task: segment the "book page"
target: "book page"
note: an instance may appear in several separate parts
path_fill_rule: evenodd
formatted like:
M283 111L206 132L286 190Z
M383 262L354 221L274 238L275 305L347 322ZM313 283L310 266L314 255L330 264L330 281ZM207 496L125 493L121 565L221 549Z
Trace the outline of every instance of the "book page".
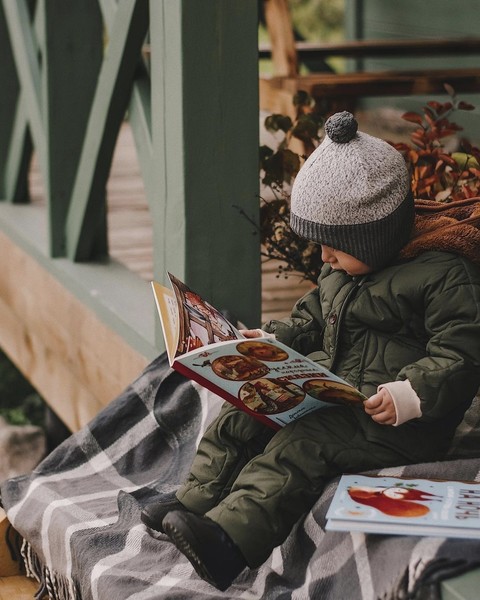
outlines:
M235 404L248 412L264 416L277 425L283 426L311 412L335 403L361 403L366 399L360 392L346 382L301 354L272 338L259 338L249 339L245 339L216 344L191 352L177 359L189 369L191 378L198 374L203 381L211 382L215 387L225 391L235 399Z
M175 353L178 343L177 339L178 335L179 323L177 303L174 291L156 282L151 282L152 287L157 308L159 314L164 336L168 358L171 366L175 357Z
M215 308L182 282L169 273L169 277L171 281L177 304L178 318L178 337L175 358L196 349L219 342L243 338L242 334Z

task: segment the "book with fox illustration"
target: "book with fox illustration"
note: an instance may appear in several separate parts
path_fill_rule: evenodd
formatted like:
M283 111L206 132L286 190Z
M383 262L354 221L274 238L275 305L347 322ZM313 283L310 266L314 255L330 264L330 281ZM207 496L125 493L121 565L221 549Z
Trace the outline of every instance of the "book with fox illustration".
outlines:
M326 516L327 520L326 529L337 531L359 531L367 533L449 537L460 538L480 538L480 482L427 479L409 479L400 477L355 475L342 475Z
M163 330L169 362L172 367L268 425L277 429L313 411L335 403L361 403L367 398L347 382L304 356L271 337L246 338L215 308L170 273L171 289L152 281L152 287Z

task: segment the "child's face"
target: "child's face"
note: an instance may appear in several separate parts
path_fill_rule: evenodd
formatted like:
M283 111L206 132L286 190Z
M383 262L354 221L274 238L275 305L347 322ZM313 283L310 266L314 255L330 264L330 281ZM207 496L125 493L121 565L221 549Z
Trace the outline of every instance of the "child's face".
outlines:
M343 270L348 274L353 276L366 274L372 272L373 269L351 255L325 245L321 245L322 251L321 257L323 262L328 263L332 266L333 269Z

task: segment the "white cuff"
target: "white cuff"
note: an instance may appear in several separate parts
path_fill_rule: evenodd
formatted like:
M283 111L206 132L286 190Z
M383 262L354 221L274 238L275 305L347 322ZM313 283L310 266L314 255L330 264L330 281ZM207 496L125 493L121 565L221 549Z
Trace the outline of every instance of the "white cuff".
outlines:
M400 425L414 418L421 417L422 414L420 404L420 399L407 379L406 380L391 382L379 385L377 391L383 388L387 389L392 397L396 411L397 418L395 423L392 425L396 426Z
M274 333L270 333L265 331L262 329L257 329L254 331L257 331L262 334L260 335L263 337L274 339L276 339L276 337Z
M245 331L254 332L258 334L257 338L250 336L245 336L245 339L257 339L258 337L276 339L276 338L275 334L271 333L269 333L260 328L254 329L248 329L244 327L238 329L243 336Z

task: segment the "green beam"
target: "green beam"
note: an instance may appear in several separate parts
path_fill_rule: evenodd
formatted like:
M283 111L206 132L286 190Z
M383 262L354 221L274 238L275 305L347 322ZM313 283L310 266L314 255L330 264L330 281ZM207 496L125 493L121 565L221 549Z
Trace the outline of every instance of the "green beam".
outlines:
M41 74L38 59L37 43L33 33L31 20L26 0L3 0L3 5L16 67L22 90L22 96L28 115L29 123L41 170L45 178L48 171L46 148L46 140L43 121L41 95L42 88L41 83Z
M479 587L480 585L480 569L477 567L459 576L441 581L439 584L441 596L442 600L476 600L480 595Z
M28 183L28 177L33 148L28 122L23 92L21 92L18 100L14 118L9 150L6 162L4 190L6 200L13 203L26 203L30 199Z
M109 42L101 69L88 124L74 186L66 223L66 232L67 254L73 261L89 260L99 249L94 249L99 238L105 235L105 186L107 181L119 128L125 113L142 45L148 29L148 0L123 0L119 4L113 25L109 35Z
M0 5L0 87L2 96L0 116L0 200L7 197L6 189L8 172L6 167L10 144L10 140L13 132L13 124L17 101L19 93L19 85L15 70L15 64L9 38L6 20L3 8L3 4Z
M61 0L49 0L44 3L44 70L44 116L48 153L48 167L50 255L54 257L65 256L65 225L77 169L79 164L86 128L103 56L103 23L97 0L76 0L72 3Z
M248 325L258 325L260 318L260 255L258 238L253 236L251 227L234 206L238 205L254 219L258 219L258 107L257 0L151 0L151 26L152 129L155 163L156 202L153 207L155 278L164 280L166 270L170 270L220 308L228 308Z
M134 138L138 156L139 164L146 190L147 199L155 198L155 190L149 190L149 183L151 179L150 174L155 167L153 163L153 154L151 134L151 101L150 78L145 67L138 56L139 62L128 109L128 117ZM116 0L99 0L100 7L107 32L111 31L114 21L117 8Z

